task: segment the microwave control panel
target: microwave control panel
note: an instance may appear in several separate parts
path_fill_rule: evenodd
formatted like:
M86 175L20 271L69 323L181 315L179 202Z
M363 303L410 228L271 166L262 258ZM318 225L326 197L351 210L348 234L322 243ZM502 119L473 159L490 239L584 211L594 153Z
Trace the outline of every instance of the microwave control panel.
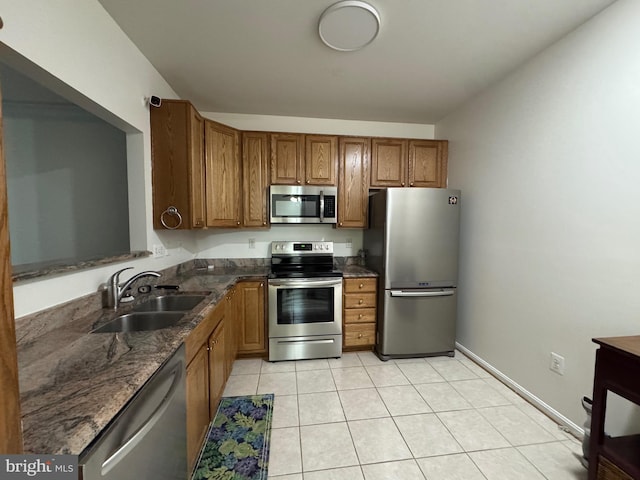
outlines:
M328 218L332 218L336 217L336 197L334 196L326 196L324 200L324 217Z

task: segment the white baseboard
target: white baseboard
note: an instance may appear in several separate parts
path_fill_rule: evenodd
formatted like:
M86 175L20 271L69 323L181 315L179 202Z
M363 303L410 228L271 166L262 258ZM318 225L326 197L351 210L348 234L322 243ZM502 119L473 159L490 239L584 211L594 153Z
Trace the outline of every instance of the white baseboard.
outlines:
M554 420L561 425L565 426L572 435L581 438L584 434L584 429L573 422L527 390L487 362L480 357L456 341L456 348L480 366L490 373L500 381Z

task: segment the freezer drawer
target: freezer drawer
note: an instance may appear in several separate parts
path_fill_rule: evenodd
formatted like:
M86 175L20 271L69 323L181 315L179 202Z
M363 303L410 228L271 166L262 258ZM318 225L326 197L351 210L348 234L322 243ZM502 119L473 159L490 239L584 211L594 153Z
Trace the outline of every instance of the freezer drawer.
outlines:
M381 314L378 327L378 342L375 350L382 360L398 357L413 357L446 354L452 355L454 350L456 327L456 307L457 297L455 288L424 290L385 290L384 295L381 299Z

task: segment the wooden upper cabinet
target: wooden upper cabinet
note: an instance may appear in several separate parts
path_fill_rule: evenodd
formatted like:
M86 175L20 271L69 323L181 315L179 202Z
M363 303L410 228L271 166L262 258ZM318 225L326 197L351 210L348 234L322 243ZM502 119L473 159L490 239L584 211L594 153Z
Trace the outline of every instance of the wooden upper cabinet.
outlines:
M448 144L447 140L433 140L372 138L371 171L371 187L375 188L386 187L428 187L445 188L447 184L447 166Z
M326 135L305 135L305 160L304 164L305 174L305 183L311 185L336 185L337 170L338 164L338 137Z
M338 214L338 227L351 228L363 228L367 226L368 197L369 181L369 161L370 139L359 137L352 138L348 137L341 137L339 144L339 159Z
M435 140L409 140L408 175L409 186L414 187L436 187L445 188L447 185L447 164L448 142Z
M243 227L268 227L268 193L269 183L268 166L269 144L269 134L262 132L243 132L242 137L243 202Z
M161 107L152 107L150 111L152 158L153 206L153 223L155 229L184 229L203 228L205 224L205 210L204 157L203 151L204 141L203 119L190 102L178 100L163 100ZM176 213L172 213L172 207L176 209Z
M271 153L270 162L270 183L276 185L336 185L338 165L338 137L327 135L312 135L281 133L270 133L270 140Z
M408 141L404 139L378 138L373 138L371 142L371 187L400 187L407 185L407 147Z
M239 149L239 132L234 129L210 120L205 120L205 147L206 169L206 221L208 227L239 227L241 223L241 210L242 198L240 194L241 182L241 175Z
M304 135L300 134L294 134L272 133L270 136L271 156L270 160L271 184L297 185L302 183L303 177L303 170L302 166L304 143Z

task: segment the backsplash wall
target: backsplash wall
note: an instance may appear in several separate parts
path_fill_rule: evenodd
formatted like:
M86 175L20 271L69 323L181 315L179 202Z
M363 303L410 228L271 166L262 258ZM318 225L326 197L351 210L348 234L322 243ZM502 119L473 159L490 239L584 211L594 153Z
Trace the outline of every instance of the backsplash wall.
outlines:
M363 229L339 229L326 225L272 225L270 229L260 230L215 229L195 232L198 250L197 258L265 258L270 256L270 245L272 241L292 240L301 241L322 240L334 242L334 255L340 257L356 256L363 243ZM255 243L254 248L250 248L249 239L253 239Z

